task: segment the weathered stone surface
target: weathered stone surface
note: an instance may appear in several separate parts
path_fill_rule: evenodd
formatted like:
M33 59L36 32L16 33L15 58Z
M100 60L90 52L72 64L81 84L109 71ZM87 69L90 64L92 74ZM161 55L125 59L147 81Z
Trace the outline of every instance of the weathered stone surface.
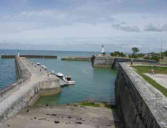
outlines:
M25 58L21 57L16 57L16 64L17 72L19 80L11 86L9 86L1 91L0 92L0 121L8 118L14 115L18 112L23 108L32 104L39 96L39 95L44 93L46 95L48 91L48 94L51 94L60 92L60 85L63 84L63 81L58 78L54 75L49 74L49 73L47 70L43 69L42 68L31 61ZM42 90L42 92L39 91Z
M120 118L116 118L116 116L112 110L112 109L100 107L94 107L80 106L76 106L68 105L70 106L64 105L59 106L47 107L28 108L20 112L14 117L13 117L8 120L1 123L0 124L0 128L8 128L9 125L10 127L11 128L123 128L119 119Z
M100 55L102 56L98 55L94 55L94 57L93 55L91 59L92 65L93 67L106 68L114 68L118 69L120 61L121 62L130 62L132 61L136 63L144 63L153 64L157 64L158 62L153 60L137 59L131 59L123 57L122 58L120 57L114 57L107 55L104 56Z
M62 57L61 60L62 60L66 61L64 60L69 61L90 61L90 57L78 56L73 57L75 56L68 56L66 57Z
M126 63L121 63L120 66L120 71L115 82L116 86L115 90L116 94L116 102L120 109L120 114L124 120L125 123L127 128L166 128L167 126L167 98L160 92L151 85L148 83L139 75Z
M98 67L111 68L113 63L114 63L114 58L110 56L93 56L91 59L91 60L93 67Z

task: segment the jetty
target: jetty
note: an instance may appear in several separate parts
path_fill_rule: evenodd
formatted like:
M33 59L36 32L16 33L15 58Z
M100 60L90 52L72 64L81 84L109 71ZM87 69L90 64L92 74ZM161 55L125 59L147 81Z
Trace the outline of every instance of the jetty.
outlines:
M91 57L87 57L79 56L65 56L67 57L62 57L61 60L66 61L90 61L91 59Z
M18 81L15 83L9 86L8 86L0 91L0 121L3 120L7 119L12 116L13 116L18 113L21 109L25 107L30 106L41 96L46 95L50 95L59 93L61 90L61 86L63 86L67 84L66 82L57 77L57 76L52 74L45 69L41 66L23 57L16 56L15 59L16 66L18 78Z
M20 55L20 57L33 58L45 58L56 59L58 57L54 55ZM16 55L1 55L1 58L5 58L3 59L8 58L15 58Z

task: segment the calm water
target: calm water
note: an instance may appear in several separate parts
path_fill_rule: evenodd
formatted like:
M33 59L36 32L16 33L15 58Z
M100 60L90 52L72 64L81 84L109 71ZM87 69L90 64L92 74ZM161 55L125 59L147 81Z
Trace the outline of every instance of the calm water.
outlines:
M0 57L0 89L6 86L11 84L17 80L16 76L16 72L15 63L14 59L1 59Z
M57 72L61 72L66 75L70 75L75 82L76 80L76 85L63 88L61 93L60 94L46 97L41 97L37 103L38 104L66 104L73 103L85 100L90 99L98 101L104 101L114 103L114 83L116 76L117 72L115 70L103 69L93 69L90 62L72 61L61 61L59 57L57 58L59 59L30 59L35 62L39 62L47 66L49 71L54 70ZM15 81L16 81L16 74L15 69L14 60L10 59L1 59L0 62L1 63L0 68L0 86L1 88ZM94 54L95 53L87 52L75 52L43 51L21 51L21 53L28 54L44 54L48 55L67 56L90 56ZM17 51L12 50L14 51L1 51L1 53L10 54L16 54Z

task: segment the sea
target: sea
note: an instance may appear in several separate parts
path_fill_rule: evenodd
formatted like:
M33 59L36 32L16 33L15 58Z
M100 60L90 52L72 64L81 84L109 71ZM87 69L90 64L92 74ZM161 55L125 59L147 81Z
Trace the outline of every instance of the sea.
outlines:
M115 70L110 69L94 68L92 67L91 62L83 61L61 61L61 57L68 56L90 56L90 57L95 54L99 54L96 52L91 52L69 51L57 51L35 50L19 50L20 55L21 54L34 55L55 55L59 57L56 59L36 58L31 59L32 61L37 63L38 62L42 64L47 66L48 70L50 71L54 70L56 72L60 72L64 74L64 75L68 75L72 76L72 80L76 81L75 85L63 87L61 93L56 95L41 97L40 98L36 103L36 105L46 104L50 105L63 104L70 104L87 100L106 102L113 104L115 104L115 91L114 93L116 74L117 76L117 71ZM13 83L17 81L17 77L16 72L15 63L14 59L4 59L0 58L0 89L2 89L7 86L9 86ZM0 55L16 55L18 51L16 50L0 50Z

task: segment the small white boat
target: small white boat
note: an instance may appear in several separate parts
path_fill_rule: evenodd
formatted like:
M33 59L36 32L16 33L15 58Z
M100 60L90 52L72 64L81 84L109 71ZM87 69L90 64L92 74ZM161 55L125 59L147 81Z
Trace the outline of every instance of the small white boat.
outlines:
M75 81L67 81L68 85L75 85Z
M37 64L38 65L40 65L39 61Z
M75 81L70 80L73 78L70 76L66 76L65 78L68 84L70 85L74 85L75 83Z
M64 76L64 74L63 74L59 72L59 73L56 74L57 78L58 77L67 83L67 85L74 85L75 83L76 82L71 80L71 76Z
M58 73L55 75L61 78L65 77L64 76L64 74L63 74L59 72L60 73Z

